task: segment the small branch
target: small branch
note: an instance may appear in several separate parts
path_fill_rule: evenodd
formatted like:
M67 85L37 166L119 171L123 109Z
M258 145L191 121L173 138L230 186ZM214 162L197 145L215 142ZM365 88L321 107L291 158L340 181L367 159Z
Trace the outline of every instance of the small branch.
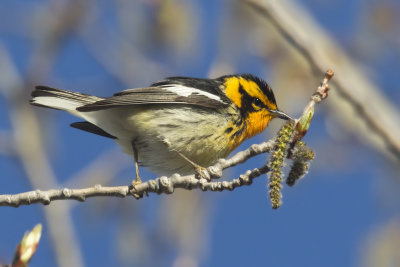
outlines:
M38 190L12 195L0 195L0 206L8 206L17 207L21 205L28 205L37 203L41 203L47 205L56 200L64 200L69 199L81 201L85 201L89 197L102 196L125 197L129 195L142 196L149 193L155 193L159 194L164 193L171 194L175 188L192 189L199 188L204 191L216 191L231 190L244 185L250 185L253 179L269 171L267 166L263 167L249 171L239 177L229 182L225 181L219 182L210 182L203 178L198 180L194 175L182 176L175 174L168 178L164 176L143 183L135 186L126 186L104 187L100 185L81 189L71 189L67 188L61 189L53 189L45 191ZM269 141L259 144L255 144L246 150L239 152L229 159L221 159L214 165L207 168L204 173L207 177L216 178L220 178L224 169L231 167L244 162L254 156L271 151L274 145L274 141Z
M70 189L66 188L62 189L53 189L45 191L38 190L30 191L18 194L10 195L0 195L0 206L10 206L17 207L21 205L28 205L37 203L41 203L47 206L52 201L56 200L69 199L83 201L88 197L99 196L112 196L125 197L129 191L127 186L107 187L103 187L99 185L95 185L94 187L85 188L81 189Z
M307 132L314 114L314 106L319 103L323 100L328 97L329 85L328 83L334 74L332 70L328 69L325 73L325 75L320 85L315 92L311 97L310 101L303 111L302 116L297 120L296 127L297 132L293 138L293 144L304 137Z
M321 84L317 89L315 93L312 95L311 100L309 105L313 105L317 104L327 97L328 95L329 85L328 83L334 75L334 72L330 69L328 69L325 74L325 76Z
M230 158L228 159L219 159L216 164L209 167L202 173L203 177L207 179L207 180L221 178L223 170L237 165L245 162L249 159L257 155L264 153L269 152L273 149L275 141L271 140L260 144L254 144L247 149L239 152Z

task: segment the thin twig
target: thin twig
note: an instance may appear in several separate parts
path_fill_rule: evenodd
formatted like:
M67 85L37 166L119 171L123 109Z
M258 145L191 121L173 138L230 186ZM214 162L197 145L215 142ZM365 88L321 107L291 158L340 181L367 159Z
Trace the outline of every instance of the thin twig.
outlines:
M320 86L317 88L316 92L312 95L311 100L309 105L313 105L317 104L327 97L328 95L329 86L328 82L330 81L334 74L332 70L330 69L328 69L325 73L325 75L323 81L322 81Z

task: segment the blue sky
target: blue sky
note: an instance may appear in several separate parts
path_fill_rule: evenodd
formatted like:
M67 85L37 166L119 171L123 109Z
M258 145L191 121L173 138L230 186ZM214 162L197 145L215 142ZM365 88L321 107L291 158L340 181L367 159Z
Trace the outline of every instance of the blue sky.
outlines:
M283 206L278 210L272 210L268 199L265 176L256 179L252 185L239 188L232 192L202 192L192 191L183 194L155 195L139 200L129 199L92 198L83 203L70 203L70 216L77 240L76 249L81 252L84 266L185 266L185 255L193 257L197 266L362 266L370 248L374 246L373 237L380 234L392 221L399 225L399 182L395 164L372 148L364 145L357 136L339 128L344 137L336 138L329 133L330 118L326 114L322 103L317 109L315 118L305 141L314 149L316 157L307 176L292 188L283 187ZM142 87L170 75L206 77L216 68L241 73L249 72L269 80L268 73L274 73L276 66L256 53L249 51L250 42L243 33L250 32L247 13L236 10L226 1L172 1L181 11L177 17L158 6L159 1L140 1L129 3L122 1L97 1L86 8L81 24L64 36L57 48L47 73L33 77L32 82L105 96L127 88ZM315 1L299 1L334 39L365 71L393 103L398 103L400 82L396 76L399 65L398 39L395 35L398 22L399 5L394 1L330 1L329 4ZM71 180L101 155L109 156L107 163L116 168L116 178L109 180L97 173L89 178L87 186L105 182L110 185L129 184L134 174L134 167L128 156L118 153L119 149L113 141L70 128L69 124L76 121L71 115L56 111L33 108L41 124L46 151L59 186L80 187L82 181ZM21 77L25 80L32 69L32 54L46 35L48 19L59 12L68 1L17 1L3 0L0 4L0 44ZM44 224L42 240L30 266L56 266L57 262L53 243L44 211L50 207L31 205L17 208L1 207L0 212L0 263L10 262L16 245L25 231L40 223ZM0 146L1 195L34 190L17 154L5 151L9 146L12 152L14 145L2 142ZM11 103L0 93L0 137L12 135ZM280 108L293 112L291 105L306 105L290 96L305 94L306 100L312 91L288 92L289 88L278 88L273 84L281 97ZM232 178L265 162L264 154L229 172L224 179ZM241 144L239 150L266 139L263 134ZM367 17L382 18L379 12L387 12L387 21L369 21ZM132 53L123 60L116 60L125 49ZM142 170L143 177L154 177L152 173ZM31 87L23 94L28 102ZM121 38L129 44L128 48L121 46ZM195 234L184 234L188 226ZM274 122L275 131L281 122ZM224 42L224 36L234 40ZM164 14L167 22L159 20ZM221 65L214 63L220 60L225 61ZM54 201L51 206L61 205Z

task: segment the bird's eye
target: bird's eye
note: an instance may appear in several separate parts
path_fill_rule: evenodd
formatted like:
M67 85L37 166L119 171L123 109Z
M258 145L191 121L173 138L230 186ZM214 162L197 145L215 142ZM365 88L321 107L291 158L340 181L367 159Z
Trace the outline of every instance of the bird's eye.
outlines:
M263 102L258 98L253 98L253 101L252 102L255 106L262 107L264 106Z

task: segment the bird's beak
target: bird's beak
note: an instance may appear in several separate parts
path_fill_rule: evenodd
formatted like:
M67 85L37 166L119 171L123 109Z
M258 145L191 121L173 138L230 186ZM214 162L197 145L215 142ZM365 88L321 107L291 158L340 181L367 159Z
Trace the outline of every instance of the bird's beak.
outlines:
M283 112L279 110L275 110L269 109L268 111L275 117L276 117L286 120L292 120L294 119L290 117L290 116Z

